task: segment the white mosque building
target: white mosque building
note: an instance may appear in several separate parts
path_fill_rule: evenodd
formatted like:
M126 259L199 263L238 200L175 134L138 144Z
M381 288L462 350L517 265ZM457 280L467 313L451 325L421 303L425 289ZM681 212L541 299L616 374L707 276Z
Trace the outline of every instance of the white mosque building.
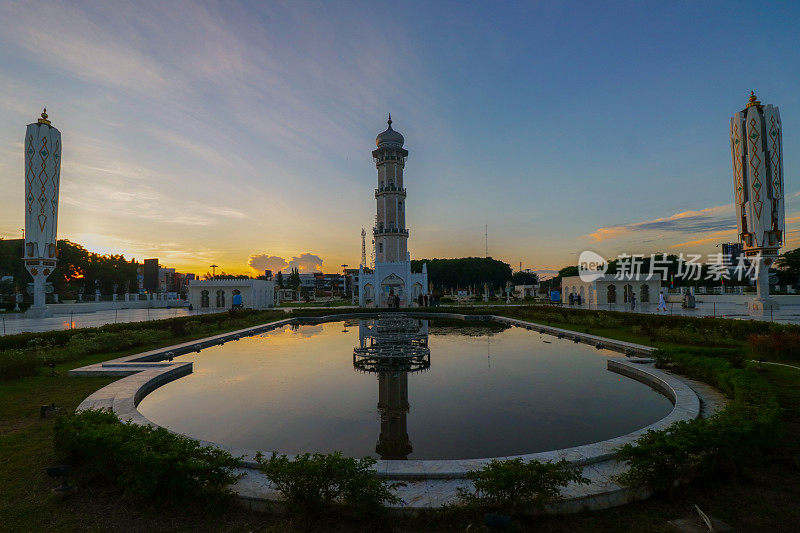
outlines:
M407 248L409 232L406 226L405 213L406 190L404 186L403 173L408 151L403 148L404 136L391 128L392 120L390 115L387 129L376 137L376 148L372 153L378 172L378 186L375 190L377 209L376 224L373 230L375 249L375 263L373 271L365 270L366 265L361 265L359 271L359 306L387 307L389 296L397 295L400 299L400 306L409 306L422 294L426 294L428 285L427 265L423 265L421 273L412 273L410 255Z

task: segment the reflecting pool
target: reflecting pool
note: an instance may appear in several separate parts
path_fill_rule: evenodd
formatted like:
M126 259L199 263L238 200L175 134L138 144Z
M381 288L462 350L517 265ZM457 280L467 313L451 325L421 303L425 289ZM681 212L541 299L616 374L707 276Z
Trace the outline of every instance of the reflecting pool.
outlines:
M537 452L600 441L639 429L667 415L673 407L664 396L643 384L606 370L606 359L618 353L498 323L408 319L399 328L395 317L376 320L329 322L317 325L289 326L178 357L194 362L194 372L151 392L138 407L153 422L189 436L241 448L288 453L342 451L345 455L393 459L446 459L492 457Z

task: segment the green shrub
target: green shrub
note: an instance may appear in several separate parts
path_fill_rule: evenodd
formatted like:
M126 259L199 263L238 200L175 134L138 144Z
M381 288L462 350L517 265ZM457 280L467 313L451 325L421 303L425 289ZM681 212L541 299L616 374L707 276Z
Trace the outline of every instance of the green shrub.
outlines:
M800 333L792 332L777 332L766 335L751 335L747 340L752 357L762 359L779 360L800 360Z
M0 379L5 380L16 379L28 376L36 375L43 363L41 351L35 350L30 350L26 351L20 350L7 350L0 354Z
M571 483L586 484L590 481L581 475L581 469L564 460L556 462L525 461L520 458L506 460L493 460L481 470L468 472L466 477L474 483L474 489L458 488L457 492L462 504L473 509L509 512L519 512L532 508L541 512L545 505L559 499L562 488Z
M371 458L356 459L342 456L339 451L328 454L302 454L292 459L274 452L268 459L260 453L256 457L261 470L281 494L290 512L314 514L339 506L343 506L365 513L376 513L382 510L385 504L397 504L403 501L392 493L394 489L404 485L400 483L390 483L386 480L376 477L373 467L376 461Z
M769 384L762 378L746 368L735 368L741 361L723 349L715 358L712 350L695 350L657 350L655 354L659 365L713 385L732 398L726 407L709 418L677 422L665 430L649 431L633 444L626 444L618 449L618 459L628 464L628 470L617 478L624 484L634 486L646 486L655 491L671 493L677 485L693 477L720 474L748 473L779 440L781 431L780 406Z
M79 472L87 481L116 486L130 496L163 504L202 499L209 501L219 500L231 494L229 486L239 478L233 471L239 464L239 459L220 449L202 446L196 441L187 437L171 433L163 428L123 423L110 411L89 410L60 417L56 422L54 432L54 446L59 458L78 468Z

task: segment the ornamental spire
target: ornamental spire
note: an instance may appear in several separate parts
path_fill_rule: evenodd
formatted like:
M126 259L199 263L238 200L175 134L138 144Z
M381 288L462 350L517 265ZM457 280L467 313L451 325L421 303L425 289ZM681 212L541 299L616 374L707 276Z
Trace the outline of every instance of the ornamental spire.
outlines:
M760 102L761 101L758 101L754 93L754 91L751 91L751 95L750 95L748 103L746 107L747 108L754 106L756 106L759 108L763 107Z
M41 114L41 118L37 119L39 124L44 124L49 125L52 123L48 120L48 116L46 112L46 108L44 108L42 113Z
M387 125L388 123L389 128L391 128L392 121L390 112L388 115Z

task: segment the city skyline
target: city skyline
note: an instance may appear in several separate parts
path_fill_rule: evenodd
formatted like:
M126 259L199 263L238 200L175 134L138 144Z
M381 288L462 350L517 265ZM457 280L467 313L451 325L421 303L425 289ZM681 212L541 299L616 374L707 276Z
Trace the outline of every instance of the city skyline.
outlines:
M213 262L229 273L252 273L281 265L338 272L344 263L356 268L361 256L360 229L373 227L375 175L370 153L390 111L410 153L406 169L412 258L484 256L484 226L489 226L489 256L543 272L576 263L578 254L587 248L609 258L621 253L716 251L715 244L736 239L727 130L730 114L743 108L752 89L762 102L779 106L783 120L786 185L786 250L800 245L800 184L795 183L798 162L800 55L794 43L800 7L768 5L753 14L745 2L716 6L681 3L655 7L636 4L545 4L526 7L409 4L400 13L387 4L351 3L339 8L315 4L118 4L46 3L36 6L0 3L0 124L0 238L19 238L23 220L23 132L45 107L64 138L58 235L101 253L123 253L129 258L158 257L164 265L203 274ZM737 28L751 27L746 39Z

